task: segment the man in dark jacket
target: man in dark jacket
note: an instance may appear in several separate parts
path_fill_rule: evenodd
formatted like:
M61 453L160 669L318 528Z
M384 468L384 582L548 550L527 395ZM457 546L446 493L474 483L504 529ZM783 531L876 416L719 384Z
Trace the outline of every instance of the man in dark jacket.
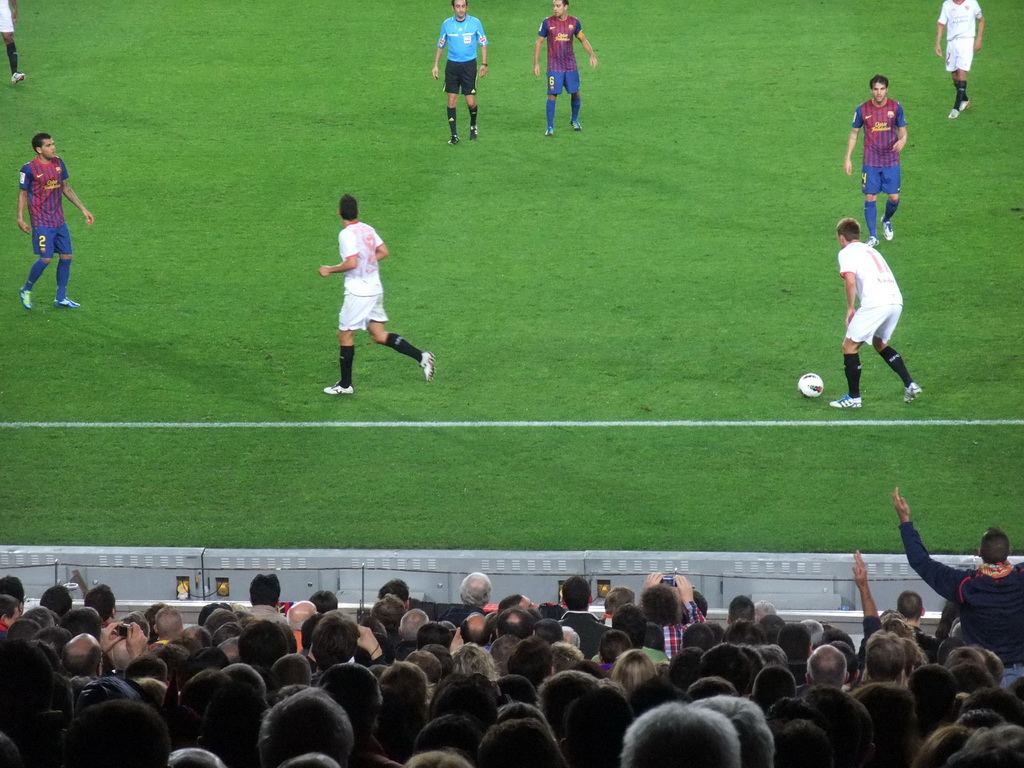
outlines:
M983 562L978 569L957 569L932 560L910 518L910 508L897 487L893 493L894 505L900 521L900 532L909 564L927 584L941 596L959 605L963 641L969 645L978 645L995 653L1002 660L1005 670L1002 683L1004 687L1024 674L1024 591L1024 566L1009 564L1010 544L1007 535L999 528L989 528L982 537L978 553Z

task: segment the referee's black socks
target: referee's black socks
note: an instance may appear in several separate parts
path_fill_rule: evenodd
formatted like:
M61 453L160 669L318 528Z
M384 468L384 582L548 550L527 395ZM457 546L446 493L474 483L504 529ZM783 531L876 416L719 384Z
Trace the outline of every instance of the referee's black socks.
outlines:
M477 125L477 119L478 107L475 106L468 109L470 117L470 127Z
M457 118L457 109L453 107L449 107L447 110L448 120L452 136L456 136L457 134L456 122Z

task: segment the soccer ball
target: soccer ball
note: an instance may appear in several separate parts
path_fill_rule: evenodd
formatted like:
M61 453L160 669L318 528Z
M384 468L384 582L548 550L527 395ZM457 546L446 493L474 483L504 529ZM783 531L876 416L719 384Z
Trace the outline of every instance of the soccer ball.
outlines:
M823 381L820 376L814 373L806 373L798 381L797 390L804 396L810 398L815 398L822 394L824 387Z

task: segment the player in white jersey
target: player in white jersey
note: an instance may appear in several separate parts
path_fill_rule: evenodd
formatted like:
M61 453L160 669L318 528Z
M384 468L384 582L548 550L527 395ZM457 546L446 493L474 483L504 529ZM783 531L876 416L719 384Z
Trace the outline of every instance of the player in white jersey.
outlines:
M386 345L416 360L424 372L427 381L431 381L434 374L434 357L431 352L419 350L399 335L386 332L384 325L388 320L383 304L383 288L379 275L379 262L388 256L388 249L373 227L360 221L357 200L347 193L340 199L339 212L345 226L339 235L340 265L318 267L320 276L325 277L339 272L345 275L345 297L339 314L340 378L336 384L325 388L324 392L331 395L353 394L352 375L354 356L354 334L356 330L367 330L374 342Z
M967 94L967 74L971 67L974 53L981 49L985 23L981 8L977 0L944 0L938 21L935 50L937 56L943 57L941 42L943 29L946 29L947 37L945 57L946 70L951 73L956 95L954 105L948 117L955 120L971 103Z
M847 331L843 343L844 368L849 388L848 394L829 404L836 408L859 408L863 405L860 390L861 365L858 351L864 342L871 341L875 349L886 362L902 379L904 386L904 401L910 403L922 390L912 379L900 354L887 343L895 331L903 306L903 298L892 272L882 255L872 247L860 242L860 225L855 219L845 218L838 223L836 231L841 250L838 256L840 274L844 281L847 304ZM859 307L854 306L859 297Z
M14 37L14 26L18 19L18 11L17 0L0 0L0 35L3 39L11 70L11 83L21 82L26 76L18 70L18 54Z

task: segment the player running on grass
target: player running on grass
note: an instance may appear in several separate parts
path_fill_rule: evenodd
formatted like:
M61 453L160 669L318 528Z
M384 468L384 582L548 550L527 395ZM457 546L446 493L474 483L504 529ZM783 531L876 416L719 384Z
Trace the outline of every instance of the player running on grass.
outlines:
M431 352L419 350L397 334L386 332L384 325L388 320L383 304L383 288L380 280L378 262L388 256L387 248L373 227L360 221L357 200L347 193L340 199L339 212L345 226L339 235L340 264L332 266L320 266L318 272L322 278L335 273L343 273L345 277L345 291L343 305L339 313L340 379L335 385L324 388L325 393L331 395L353 394L352 375L354 356L354 334L356 330L367 330L374 342L386 345L416 360L424 372L427 381L432 381L434 374L434 357Z

